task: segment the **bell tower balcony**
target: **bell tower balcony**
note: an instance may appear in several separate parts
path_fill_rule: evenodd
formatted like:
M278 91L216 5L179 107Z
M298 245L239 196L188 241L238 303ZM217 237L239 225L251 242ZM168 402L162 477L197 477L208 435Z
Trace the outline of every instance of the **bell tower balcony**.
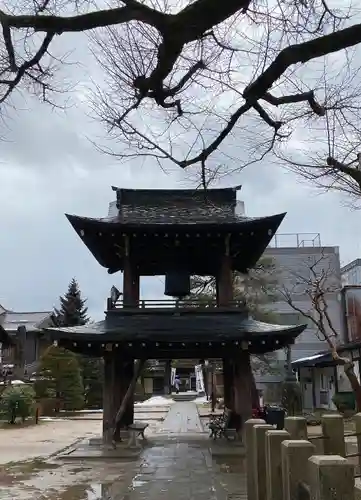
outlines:
M107 307L106 314L111 315L118 314L118 315L141 314L157 314L161 313L168 314L204 313L211 314L216 314L222 312L234 312L238 314L247 312L246 304L244 300L233 300L225 305L218 304L216 299L205 300L204 298L174 299L143 299L131 304L126 303L122 297L116 298L114 296L107 299Z

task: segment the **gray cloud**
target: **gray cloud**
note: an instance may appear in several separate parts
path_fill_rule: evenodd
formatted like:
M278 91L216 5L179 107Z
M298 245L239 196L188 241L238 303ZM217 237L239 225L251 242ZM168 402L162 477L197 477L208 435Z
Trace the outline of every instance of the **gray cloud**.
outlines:
M104 135L103 130L87 116L86 93L90 85L86 68L90 56L77 37L76 52L71 59L83 61L83 66L65 68L71 82L81 82L70 95L71 107L65 112L56 110L28 96L15 96L13 103L17 110L7 109L7 126L0 127L0 135L6 139L1 144L0 177L1 195L0 199L1 229L0 252L0 303L9 308L28 310L48 309L57 303L58 296L64 293L71 278L76 276L86 297L91 315L97 320L102 317L108 291L113 284L121 286L121 274L110 276L98 265L67 222L64 212L97 217L106 215L109 202L115 197L109 186L160 188L165 187L183 187L190 184L191 175L169 164L163 172L153 160L121 162L97 151L87 138L96 139ZM244 184L240 196L245 202L248 215L267 215L287 210L288 214L280 232L320 232L323 244L340 245L342 261L346 261L359 256L359 243L354 239L359 232L359 214L342 206L342 198L334 194L318 195L309 187L299 183L294 176L277 167L266 158L264 162L221 180L222 185ZM162 296L164 286L161 278L144 278L141 283L141 294L148 298ZM231 156L242 156L242 148L233 141L230 147ZM71 46L73 38L67 37L63 50Z

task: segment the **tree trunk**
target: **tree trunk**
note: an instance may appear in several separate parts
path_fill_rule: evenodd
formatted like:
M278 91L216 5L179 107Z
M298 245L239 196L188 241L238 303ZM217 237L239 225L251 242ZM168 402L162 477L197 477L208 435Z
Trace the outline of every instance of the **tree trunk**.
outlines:
M145 363L145 360L137 360L135 366L133 376L130 382L129 386L120 406L115 418L112 440L113 447L116 447L116 437L118 424L120 423L125 412L126 411L128 402L133 395L138 378Z
M335 349L332 353L333 358L338 365L343 367L344 372L348 379L355 396L355 399L357 412L361 412L361 386L359 381L354 371L354 364L350 359L339 356Z

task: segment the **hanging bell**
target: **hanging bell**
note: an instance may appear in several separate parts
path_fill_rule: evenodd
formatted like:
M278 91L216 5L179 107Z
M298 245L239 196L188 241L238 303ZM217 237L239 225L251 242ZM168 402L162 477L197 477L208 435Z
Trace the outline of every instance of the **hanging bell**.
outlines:
M185 297L190 294L190 275L186 273L182 272L172 272L165 275L165 290L164 294L167 296L175 297L180 299Z

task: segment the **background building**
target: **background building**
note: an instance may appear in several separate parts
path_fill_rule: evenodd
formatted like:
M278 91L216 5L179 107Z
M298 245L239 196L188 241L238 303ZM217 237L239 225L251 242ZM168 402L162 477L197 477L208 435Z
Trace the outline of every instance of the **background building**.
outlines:
M361 285L361 259L355 259L341 268L342 282L343 286L350 285Z
M9 365L16 364L23 373L29 375L36 371L38 361L43 351L50 344L43 329L49 327L54 326L53 317L53 311L35 312L17 312L6 309L0 305L0 324L5 331L14 342L14 346L1 348L1 361L2 365ZM25 346L19 350L19 345Z
M344 323L340 291L342 286L339 250L337 246L322 247L319 233L305 234L297 233L293 234L277 234L264 254L272 258L279 274L278 279L281 288L284 287L290 294L294 305L300 310L312 315L314 314L311 300L306 291L312 277L310 267L315 265L316 272L326 271L328 277L325 281L326 297L329 315L335 329L342 333L344 329ZM270 305L272 309L277 315L277 322L288 324L306 323L308 327L298 338L292 347L291 354L292 361L312 356L321 351L327 349L327 343L317 337L317 328L311 320L293 309L280 294L280 299ZM286 360L286 351L277 351L277 361L272 365L276 368L269 373L258 374L256 379L258 387L267 393L266 399L273 400L278 400L280 386L279 382L283 379ZM324 394L320 389L317 403L329 401L333 394L331 381L333 372L321 374L319 382L324 389ZM304 397L306 404L312 407L312 402L314 397L311 377L305 376L301 382L303 387ZM343 333L338 340L343 342Z

